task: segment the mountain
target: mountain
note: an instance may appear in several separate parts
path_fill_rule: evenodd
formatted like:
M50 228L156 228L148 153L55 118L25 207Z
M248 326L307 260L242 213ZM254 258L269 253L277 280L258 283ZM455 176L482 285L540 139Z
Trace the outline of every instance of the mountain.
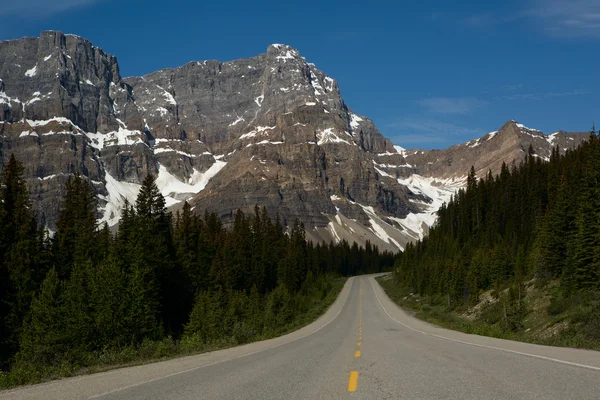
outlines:
M426 176L431 176L439 178L449 178L464 175L473 165L478 176L483 176L490 170L495 174L499 172L503 162L509 164L514 161L518 164L525 160L531 145L535 156L548 162L553 148L558 147L563 154L567 149L576 147L589 138L590 132L569 133L560 131L547 135L536 129L529 128L515 121L511 120L504 124L499 130L462 144L456 145L444 150L423 151L417 150L405 151L404 155L408 163L417 166L417 173Z
M325 241L345 239L363 244L368 239L382 248L403 249L408 242L422 237L434 222L436 209L464 184L466 173L472 164L481 172L497 171L502 162L520 161L531 143L537 155L547 158L553 144L567 149L578 145L586 135L561 132L548 136L510 121L498 131L471 142L439 151L407 150L393 146L367 117L357 115L345 104L336 81L305 60L293 47L276 44L269 46L265 54L229 62L207 61L189 63L176 69L166 69L141 77L121 78L117 59L81 37L48 30L37 37L0 42L0 155L6 163L11 153L24 162L30 191L38 214L52 231L55 225L66 180L76 172L90 179L97 191L100 222L117 224L124 201L134 202L142 180L149 172L157 176L157 183L169 206L176 210L187 199L197 213L214 210L228 223L237 209L252 213L255 205L265 206L271 216L279 215L284 223L291 225L296 218L304 223L308 239Z

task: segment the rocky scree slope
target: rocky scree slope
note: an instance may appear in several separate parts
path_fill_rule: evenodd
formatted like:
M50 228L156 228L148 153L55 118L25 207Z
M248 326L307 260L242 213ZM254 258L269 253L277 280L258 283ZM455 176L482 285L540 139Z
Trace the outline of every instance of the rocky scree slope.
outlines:
M117 60L85 39L55 31L45 31L37 38L0 41L0 156L5 163L12 152L25 164L25 173L36 210L49 229L54 229L66 180L76 172L90 179L98 195L100 220L111 225L117 224L125 199L134 202L142 180L149 173L157 175L157 183L169 206L176 207L187 199L198 213L215 210L227 223L238 208L250 213L256 204L266 207L271 215L279 213L284 223L290 224L297 218L305 224L308 238L315 240L371 241L382 248L401 251L408 242L422 237L435 219L435 210L464 184L464 174L473 163L483 170L519 156L517 148L525 146L521 128L511 121L496 134L442 151L403 150L382 136L370 119L355 114L343 101L336 81L309 63L294 49L285 45L270 45L264 55L229 62L207 61L190 63L178 68L158 71L142 77L121 78ZM543 158L555 139L567 147L578 143L567 134L541 135L533 142ZM511 138L499 143L502 130Z

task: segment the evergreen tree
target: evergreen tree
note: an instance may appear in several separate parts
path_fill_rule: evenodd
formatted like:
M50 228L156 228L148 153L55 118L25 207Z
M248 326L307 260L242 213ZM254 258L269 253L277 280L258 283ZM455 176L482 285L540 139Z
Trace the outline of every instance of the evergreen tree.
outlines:
M18 348L18 338L21 333L23 322L29 311L32 299L44 276L37 270L36 259L38 240L38 233L23 173L23 167L11 153L9 163L5 166L0 199L0 273L0 290L2 290L0 301L0 365L4 364L13 357Z
M55 267L61 279L68 279L72 270L74 263L85 263L89 261L98 262L96 255L101 249L97 249L96 220L95 216L96 208L96 198L91 183L77 175L74 177L70 177L66 185L66 194L57 223L57 230L53 242L53 252L55 256Z
M21 345L18 357L19 362L26 363L33 366L56 366L57 362L60 363L63 355L68 353L70 346L65 328L63 286L55 269L51 269L42 285L39 293L32 302L30 316L25 324L20 344Z

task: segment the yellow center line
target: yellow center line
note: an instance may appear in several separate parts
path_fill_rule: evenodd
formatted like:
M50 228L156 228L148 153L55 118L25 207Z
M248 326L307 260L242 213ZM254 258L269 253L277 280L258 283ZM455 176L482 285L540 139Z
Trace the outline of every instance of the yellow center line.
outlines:
M358 371L351 371L350 374L348 385L348 391L351 392L355 392L357 388L358 378Z
M358 349L355 353L355 358L359 358L361 355L361 351L359 350Z
M358 342L357 345L359 348L361 346L361 342Z

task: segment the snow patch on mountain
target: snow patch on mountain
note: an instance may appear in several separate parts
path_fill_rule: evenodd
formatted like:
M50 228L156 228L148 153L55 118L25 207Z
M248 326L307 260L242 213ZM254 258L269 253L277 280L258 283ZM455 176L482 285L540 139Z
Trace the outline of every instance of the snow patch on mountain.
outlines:
M32 77L36 75L37 73L37 63L33 68L29 69L25 72L25 76L28 77Z
M228 125L231 126L229 127L234 126L240 122L245 121L244 118L238 116L236 120Z
M343 143L348 145L352 144L346 140L341 138L334 132L333 128L328 128L318 132L316 135L318 140L316 144L321 145L328 143Z
M550 145L554 145L554 142L557 138L559 134L559 132L555 132L547 136L547 140Z
M521 129L529 132L541 133L543 132L537 129L530 128L522 124L518 123L515 121L517 127Z
M108 194L107 196L98 195L100 198L106 201L105 206L100 208L102 216L98 223L102 224L106 223L110 226L117 224L120 219L126 200L129 204L134 205L138 195L141 185L118 180L113 177L105 170L105 184Z
M99 150L101 150L108 146L127 145L133 145L142 144L147 145L143 140L143 133L137 130L130 130L120 126L118 130L106 133L107 134L99 133L93 133L87 132L86 135L91 141L91 146Z
M353 113L350 113L350 117L351 117L350 121L350 125L353 130L358 128L361 121L362 123L363 119Z
M162 87L158 85L155 85L164 92L161 94L164 96L167 102L173 105L177 105L177 103L175 99L171 93L166 90Z
M396 145L393 145L394 149L396 150L398 154L400 154L404 157L406 157L406 149L400 146Z
M398 182L410 189L413 193L424 195L432 200L426 203L418 202L423 208L422 213L411 213L406 218L396 221L403 226L418 233L420 239L423 238L426 232L423 223L428 227L432 227L435 223L437 218L437 212L444 203L448 203L456 192L465 186L467 177L447 179L428 178L415 174L407 178L398 178Z
M215 159L215 163L207 170L203 173L195 169L192 175L189 179L187 183L182 182L175 176L168 172L167 168L159 163L159 171L156 183L159 189L167 202L167 207L178 203L189 198L203 190L211 179L225 167L226 162Z
M357 203L365 212L369 218L369 222L371 226L371 231L380 239L388 244L392 244L402 251L404 250L404 247L393 238L388 232L385 227L388 227L388 229L393 230L394 228L384 221L377 215L372 206L365 206Z
M255 137L257 135L268 135L267 131L271 131L275 129L277 127L275 126L271 127L265 126L258 126L253 130L240 136L240 139L247 139Z

